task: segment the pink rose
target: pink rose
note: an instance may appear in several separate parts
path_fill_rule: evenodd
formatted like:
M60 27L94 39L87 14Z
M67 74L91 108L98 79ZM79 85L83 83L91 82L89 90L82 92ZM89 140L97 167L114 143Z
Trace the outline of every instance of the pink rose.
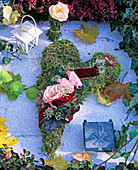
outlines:
M58 99L61 97L62 97L62 88L60 84L55 84L57 85L49 86L47 87L45 91L43 97L43 101L46 103L48 103L52 106L50 107L56 108L56 106L53 106L52 103L53 100Z
M70 81L65 78L61 79L58 79L57 82L59 82L62 88L63 92L64 94L64 92L71 93L74 91L74 85L72 85Z
M76 86L78 89L78 86L82 86L82 84L79 78L74 71L67 71L66 74L67 74L70 81L72 85Z
M9 150L7 153L7 159L9 159L12 155L12 154Z

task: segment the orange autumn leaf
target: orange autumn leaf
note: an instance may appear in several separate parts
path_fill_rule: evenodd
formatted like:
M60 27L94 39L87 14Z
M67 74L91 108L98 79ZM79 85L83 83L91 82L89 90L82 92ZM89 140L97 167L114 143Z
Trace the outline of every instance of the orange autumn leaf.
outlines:
M71 154L73 158L80 162L83 161L87 161L91 163L92 161L92 159L90 159L91 155L90 153L86 153L82 154L81 152L76 152L75 155Z
M130 82L123 84L120 82L120 80L117 82L112 82L107 86L105 86L104 94L109 96L110 100L110 101L114 101L119 98L122 97L123 97L123 99L131 100L131 98L135 95L131 95L129 91L128 86L132 83Z

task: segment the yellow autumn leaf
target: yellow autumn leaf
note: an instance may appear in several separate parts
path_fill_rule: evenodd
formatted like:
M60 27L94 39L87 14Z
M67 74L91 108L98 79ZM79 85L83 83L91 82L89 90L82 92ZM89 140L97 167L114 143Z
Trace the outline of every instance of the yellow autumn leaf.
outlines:
M92 44L96 42L96 37L99 35L97 26L95 25L92 27L89 26L89 24L86 25L84 24L80 26L81 30L82 28L83 30L84 31L77 29L74 30L78 37L85 42L88 43Z
M9 133L7 126L6 128L6 124L4 122L7 120L4 118L0 117L0 148L1 148L5 147L2 145L5 144L9 147L10 146L14 146L20 141L14 137L15 136L9 137L6 138L8 131Z
M103 105L108 106L112 105L112 101L110 101L109 96L104 94L103 92L98 90L98 97L97 102Z
M4 16L3 21L5 25L8 25L12 22L14 25L16 23L17 19L20 15L17 10L13 11L12 12L12 7L10 6L4 6L3 9L3 18Z
M3 18L3 21L5 25L10 25L11 21L10 23L10 18L6 19L8 18Z
M72 165L68 162L70 161L65 161L63 158L63 156L59 156L55 158L54 158L51 160L45 160L45 164L46 164L51 167L52 167L57 170L65 170L71 166Z
M90 153L86 153L82 154L81 152L76 152L74 156L74 154L71 154L73 158L80 162L83 161L87 161L91 163L92 161L92 159L90 159L91 155Z
M11 21L14 25L16 23L17 19L20 15L17 10L16 10L12 12L11 17Z
M3 6L3 17L8 19L8 17L9 19L12 12L12 7L10 6Z

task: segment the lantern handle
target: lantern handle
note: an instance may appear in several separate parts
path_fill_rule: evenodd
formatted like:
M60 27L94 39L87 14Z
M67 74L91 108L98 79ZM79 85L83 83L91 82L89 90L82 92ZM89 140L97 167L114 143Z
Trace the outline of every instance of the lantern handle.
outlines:
M21 30L22 28L23 20L25 17L29 17L33 20L35 27L35 29L33 37L35 36L36 31L36 27L37 27L36 23L34 19L31 15L26 15L22 17L21 23L20 27L21 25Z

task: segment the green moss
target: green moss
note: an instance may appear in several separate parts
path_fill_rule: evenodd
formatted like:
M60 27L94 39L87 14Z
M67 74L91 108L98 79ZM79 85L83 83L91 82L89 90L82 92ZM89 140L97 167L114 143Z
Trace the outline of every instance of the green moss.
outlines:
M41 133L42 137L43 145L42 151L47 153L47 154L51 159L55 157L55 151L60 147L61 143L61 132L64 130L65 126L66 125L62 124L62 128L57 128L56 130L52 130L50 133L46 133L43 124L42 124L40 128L41 129Z
M77 68L93 67L94 64L97 58L99 58L104 59L108 53L104 53L100 52L94 54L93 58L87 61L88 62L83 62L80 60L80 56L79 52L72 42L67 40L60 40L58 41L53 43L46 47L42 53L41 68L42 69L41 73L37 82L37 86L38 85L40 90L45 90L47 86L50 86L54 84L57 84L57 78L62 78L66 77L67 79L66 71L69 70L73 70ZM71 112L71 108L72 104L77 109L79 104L82 104L82 101L88 96L94 92L98 89L102 89L112 81L114 81L118 78L121 71L121 64L117 61L116 56L110 55L116 63L116 65L114 66L106 66L106 69L104 73L97 76L93 78L82 80L83 87L76 88L76 95L77 99L76 101L72 101L68 107L62 106L56 110L55 117L57 119L61 119ZM52 159L55 155L55 152L61 144L61 133L65 126L63 124L62 128L58 128L55 130L49 133L49 134L45 132L45 127L44 129L43 124L40 128L44 145L43 147L43 151L46 151L48 156ZM40 111L42 105L40 103L38 107ZM60 112L60 115L58 115L58 112Z
M120 71L121 73L122 68L121 64L117 61L117 57L113 55L111 55L108 53L106 53L98 52L94 54L93 58L89 60L85 63L85 67L91 66L93 62L94 64L97 58L99 58L103 59L107 56L105 55L108 54L112 57L115 62L116 60L116 65L114 66L106 66L106 69L104 73L97 76L91 79L88 79L87 82L88 82L90 87L89 88L89 93L92 93L97 91L97 89L103 90L103 88L111 82L115 81L119 77Z

